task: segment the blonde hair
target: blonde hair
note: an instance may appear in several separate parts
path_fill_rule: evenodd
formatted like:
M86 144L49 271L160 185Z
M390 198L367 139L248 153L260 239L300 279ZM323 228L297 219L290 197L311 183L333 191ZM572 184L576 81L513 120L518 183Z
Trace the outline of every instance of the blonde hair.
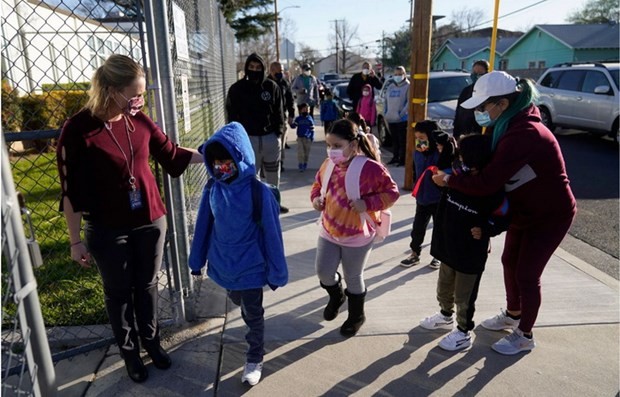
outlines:
M131 85L137 77L145 77L144 69L140 65L128 56L117 54L113 54L96 70L93 76L89 93L89 98L84 108L88 110L94 115L101 115L105 113L109 105L110 94L109 89L112 88L120 90Z

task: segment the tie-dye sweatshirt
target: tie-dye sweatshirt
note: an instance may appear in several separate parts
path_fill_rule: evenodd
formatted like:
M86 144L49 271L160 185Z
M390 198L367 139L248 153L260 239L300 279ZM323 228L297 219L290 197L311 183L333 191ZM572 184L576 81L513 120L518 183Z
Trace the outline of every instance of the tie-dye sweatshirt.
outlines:
M356 246L355 240L363 236L364 232L360 214L353 209L345 190L345 177L349 164L341 166L335 166L328 183L325 198L325 206L322 216L323 229L331 237L345 245ZM363 166L360 178L360 194L367 207L367 212L374 221L379 222L379 211L390 207L396 202L400 195L397 185L391 177L388 171L382 164L369 159ZM331 160L326 159L321 166L315 177L310 196L311 201L320 196L324 170Z

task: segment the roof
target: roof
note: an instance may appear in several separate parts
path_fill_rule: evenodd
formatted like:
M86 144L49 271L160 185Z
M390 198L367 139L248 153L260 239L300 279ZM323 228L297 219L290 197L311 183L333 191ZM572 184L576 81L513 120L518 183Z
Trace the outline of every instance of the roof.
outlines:
M535 27L545 32L573 49L597 49L620 48L620 30L618 24L571 24L549 25L536 25Z
M490 47L491 37L468 37L466 38L452 38L447 40L444 44L457 58L467 58ZM515 42L519 37L511 37L505 38L499 37L496 43L496 52L501 54Z

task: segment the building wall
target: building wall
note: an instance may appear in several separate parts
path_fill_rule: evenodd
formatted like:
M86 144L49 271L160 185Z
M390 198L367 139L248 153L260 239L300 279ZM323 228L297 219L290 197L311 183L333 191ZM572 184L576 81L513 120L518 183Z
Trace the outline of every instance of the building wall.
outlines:
M555 64L565 62L569 62L573 60L573 50L546 33L538 29L534 29L528 33L525 37L508 50L503 56L509 60L508 66L508 70L517 69L544 69Z

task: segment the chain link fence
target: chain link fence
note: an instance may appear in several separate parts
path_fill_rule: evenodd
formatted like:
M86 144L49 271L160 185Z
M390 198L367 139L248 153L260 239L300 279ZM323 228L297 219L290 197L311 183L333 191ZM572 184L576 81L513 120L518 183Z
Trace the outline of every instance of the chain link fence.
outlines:
M27 226L24 237L39 243L41 260L33 269L38 287L40 306L54 362L113 342L105 308L100 277L95 269L84 269L72 262L69 256L69 241L63 214L59 212L60 187L56 166L55 143L64 121L84 105L92 75L111 53L126 54L143 64L148 76L147 112L171 138L183 146L198 147L212 132L225 123L224 98L226 90L236 79L234 52L234 33L221 14L216 0L189 0L144 2L135 0L96 1L90 0L2 0L2 129L15 189L23 194L32 229ZM200 196L207 177L203 166L191 165L182 178L172 181L153 164L161 183L176 231L167 241L165 258L160 275L160 318L163 325L176 324L192 317L191 306L192 287L186 263L186 258ZM6 348L17 336L17 307L13 302L10 288L5 288L13 270L4 259L2 265L2 344L3 382ZM3 227L3 242L8 231Z

